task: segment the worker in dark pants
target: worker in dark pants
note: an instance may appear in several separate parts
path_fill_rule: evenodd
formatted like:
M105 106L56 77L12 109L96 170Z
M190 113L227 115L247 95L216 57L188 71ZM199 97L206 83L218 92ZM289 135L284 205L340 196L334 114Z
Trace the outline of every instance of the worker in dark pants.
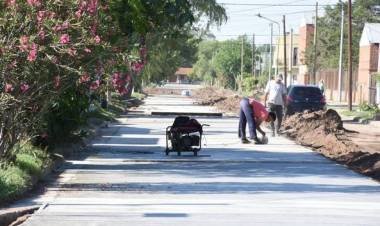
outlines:
M283 116L283 109L286 103L286 95L287 93L285 85L282 82L282 75L280 75L274 80L269 81L266 87L265 92L265 107L267 107L267 102L269 107L270 111L275 113L277 118L277 125L275 126L274 122L271 122L272 136L275 136L276 132L278 136L281 127Z
M273 112L268 112L262 104L255 100L246 98L243 98L240 103L239 127L239 137L242 143L250 143L246 136L246 126L248 122L249 134L249 138L255 142L255 144L261 144L261 142L257 136L256 130L260 132L264 138L265 133L260 127L261 123L265 121L270 122L276 120L276 116Z

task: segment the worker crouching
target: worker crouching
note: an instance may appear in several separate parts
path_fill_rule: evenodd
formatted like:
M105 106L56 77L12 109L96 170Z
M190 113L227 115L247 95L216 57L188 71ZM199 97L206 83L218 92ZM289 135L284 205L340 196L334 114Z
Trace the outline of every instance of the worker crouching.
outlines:
M263 137L267 137L265 133L259 126L264 122L272 122L276 120L276 116L274 112L269 112L265 109L264 105L257 101L253 99L243 98L240 103L239 128L239 137L242 143L250 143L246 136L246 126L248 122L249 135L249 139L253 141L256 144L262 144L262 142L258 139L256 130L260 132Z

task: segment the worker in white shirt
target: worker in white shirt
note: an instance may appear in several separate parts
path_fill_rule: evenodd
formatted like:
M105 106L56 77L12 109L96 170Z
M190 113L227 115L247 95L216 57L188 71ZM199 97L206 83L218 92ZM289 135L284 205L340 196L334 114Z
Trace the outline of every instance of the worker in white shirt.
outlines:
M278 136L281 127L283 116L283 110L285 106L286 102L286 97L287 93L285 85L282 82L282 75L278 75L275 80L272 80L268 81L265 91L265 100L264 98L265 107L269 106L270 111L275 113L277 120L277 124L275 128L275 124L273 121L271 122L272 136L275 136L276 132Z

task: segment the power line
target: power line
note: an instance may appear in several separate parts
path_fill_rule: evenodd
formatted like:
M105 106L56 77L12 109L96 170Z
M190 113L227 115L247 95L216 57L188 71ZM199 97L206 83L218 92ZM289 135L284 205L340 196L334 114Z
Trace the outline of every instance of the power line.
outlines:
M273 6L266 6L262 7L259 7L248 9L241 10L237 11L233 11L229 13L241 12L245 12L255 10L259 10L272 7ZM304 1L306 0L295 0L297 1L293 1L284 3L285 4L290 4L298 2Z
M270 13L266 13L265 15L292 15L306 13L314 12L314 10L305 10L301 11L297 11L286 13L280 13L282 12L274 13L276 12ZM257 16L254 14L234 14L234 16Z
M257 3L220 3L221 5L240 6L260 6L277 7L315 7L315 4L291 4L293 5L285 4L275 4ZM335 4L320 4L320 6L333 6L337 4Z
M261 37L268 37L271 35L269 34L222 34L220 35L214 34L212 35L219 36L233 37L238 36L251 36L253 35ZM284 35L274 35L273 36L281 37ZM294 34L294 36L297 36L297 34Z

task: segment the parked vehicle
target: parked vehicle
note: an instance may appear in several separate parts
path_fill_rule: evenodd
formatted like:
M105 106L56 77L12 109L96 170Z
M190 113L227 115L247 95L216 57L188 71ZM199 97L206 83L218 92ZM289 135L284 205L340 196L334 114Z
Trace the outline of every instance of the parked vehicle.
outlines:
M295 86L289 86L288 91L287 98L286 115L291 115L297 112L302 112L306 110L316 111L324 109L326 105L326 101L324 96L318 86L293 85Z

